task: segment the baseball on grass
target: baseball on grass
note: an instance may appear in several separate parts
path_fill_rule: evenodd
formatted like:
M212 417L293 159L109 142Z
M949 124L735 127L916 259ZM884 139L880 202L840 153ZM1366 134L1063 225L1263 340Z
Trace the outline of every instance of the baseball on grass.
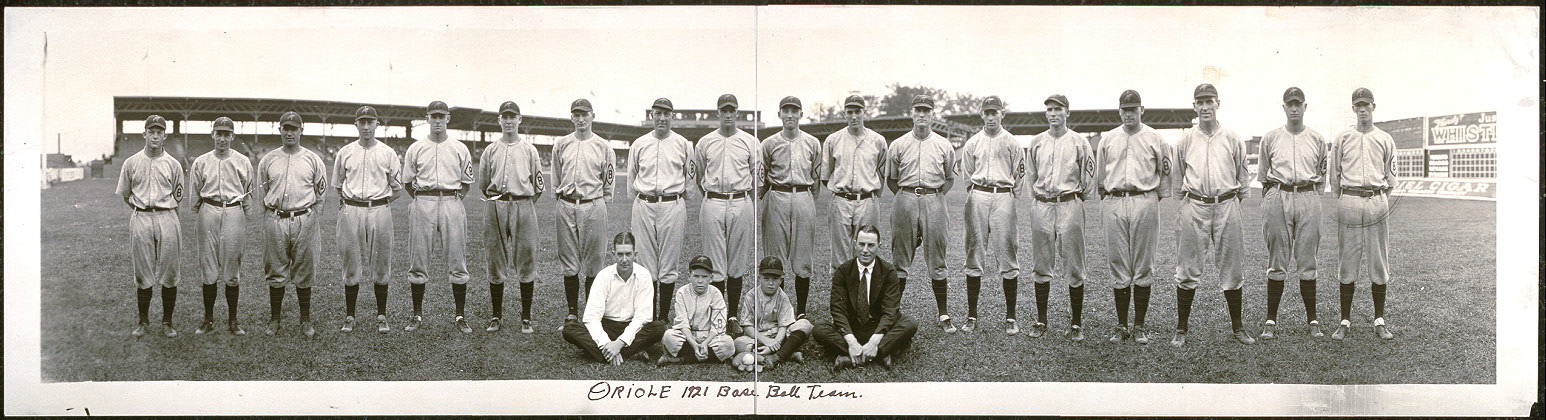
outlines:
M750 353L743 353L740 361L742 365L750 365L755 363L756 359L754 355Z

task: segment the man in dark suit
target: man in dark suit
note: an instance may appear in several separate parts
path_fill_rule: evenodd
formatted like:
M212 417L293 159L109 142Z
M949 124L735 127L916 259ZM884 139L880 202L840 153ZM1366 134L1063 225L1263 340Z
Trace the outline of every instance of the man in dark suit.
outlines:
M836 355L834 367L839 368L862 365L877 360L888 369L892 366L892 356L906 348L917 329L917 323L900 312L900 302L904 286L891 264L876 257L879 246L879 231L873 226L865 225L856 229L855 238L857 256L836 268L832 280L830 312L833 321L816 325L814 337L828 353Z

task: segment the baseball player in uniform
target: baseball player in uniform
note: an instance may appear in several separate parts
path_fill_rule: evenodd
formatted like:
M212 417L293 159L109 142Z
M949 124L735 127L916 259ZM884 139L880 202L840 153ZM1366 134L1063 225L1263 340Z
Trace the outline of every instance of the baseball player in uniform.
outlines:
M1385 324L1384 306L1389 275L1387 217L1390 213L1389 193L1396 180L1394 170L1394 142L1389 134L1373 125L1374 100L1372 92L1365 88L1359 88L1352 93L1352 109L1358 119L1355 128L1338 134L1334 141L1331 165L1333 187L1338 197L1338 232L1341 323L1332 335L1333 339L1341 340L1351 326L1350 316L1356 281L1362 268L1367 266L1373 299L1375 332L1382 340L1392 340L1394 336Z
M688 140L671 130L675 107L668 98L658 98L648 112L654 124L654 130L633 140L627 162L629 194L633 198L631 213L631 230L638 238L637 259L657 280L656 291L655 319L668 320L676 280L681 278L677 265L681 256L686 224L685 192L692 173L694 147Z
M224 283L226 295L228 330L237 335L246 335L236 319L242 251L245 244L247 199L252 186L251 163L247 157L231 148L234 136L234 122L226 117L219 117L213 123L212 137L215 149L196 158L189 173L189 192L198 198L193 204L193 210L198 216L198 236L203 279L202 294L204 309L204 321L194 333L201 334L213 331L213 309L219 284Z
M766 167L760 225L764 254L789 263L795 276L796 311L797 317L804 317L812 273L814 246L816 232L814 204L821 167L822 145L815 137L799 129L799 122L803 115L801 101L792 95L781 99L779 106L779 117L783 124L782 130L762 140L762 157Z
M484 241L489 251L488 266L492 312L486 331L495 332L501 328L504 286L505 280L515 280L519 283L522 308L521 333L532 333L531 316L535 239L538 225L535 202L543 192L540 157L534 145L517 133L522 117L516 102L506 101L499 107L499 123L503 134L500 140L490 143L482 152L477 173L477 188L488 202Z
M720 129L704 135L696 144L696 178L704 196L700 209L700 232L704 253L713 261L715 267L724 267L725 287L721 288L726 297L729 313L727 324L732 336L739 332L738 314L743 278L752 272L755 257L754 230L757 220L754 211L755 190L761 187L763 158L758 139L735 127L738 105L737 98L731 94L723 94L717 100Z
M1262 137L1259 170L1259 179L1263 187L1262 207L1264 223L1264 236L1268 250L1267 281L1267 315L1260 338L1264 340L1274 339L1279 305L1290 268L1294 269L1299 279L1299 287L1312 337L1324 336L1316 319L1315 298L1317 268L1316 261L1320 241L1321 205L1320 192L1324 185L1326 166L1325 141L1322 136L1304 125L1303 116L1307 107L1304 92L1296 87L1290 87L1283 94L1283 108L1287 121L1284 126L1273 130Z
M395 151L374 137L379 123L377 112L371 105L357 108L355 124L359 139L342 147L335 155L333 179L338 190L340 203L337 228L337 241L343 262L342 273L345 286L346 314L341 331L350 333L355 327L355 308L362 278L368 275L373 287L377 312L377 332L384 333L389 331L386 314L386 303L389 289L394 235L394 223L390 203L397 198L396 191L401 190L399 158Z
M137 293L138 325L132 333L134 337L144 336L149 324L149 308L154 292L152 288L159 283L162 289L162 321L164 334L168 337L178 336L171 323L175 302L179 268L181 225L176 211L182 198L184 172L180 163L165 151L166 120L158 115L151 115L146 119L144 132L145 148L123 162L116 191L135 212L130 215L131 257Z
M829 261L829 270L835 270L837 266L856 257L853 239L857 226L877 225L878 205L875 199L884 185L884 176L887 142L880 134L863 126L865 100L857 95L851 95L844 100L847 128L828 135L822 146L821 182L834 196L830 205L829 233L832 255Z
M1178 261L1176 272L1178 320L1176 334L1170 344L1177 347L1185 345L1191 307L1205 257L1204 250L1211 250L1220 274L1220 283L1227 302L1234 338L1242 344L1252 344L1256 341L1242 328L1241 315L1243 275L1242 262L1244 248L1242 230L1244 216L1239 207L1250 185L1243 143L1238 134L1220 125L1215 114L1220 105L1216 88L1210 84L1200 84L1194 90L1194 109L1198 116L1198 127L1184 131L1176 145L1172 179L1178 197L1183 197L1178 209Z
M1154 253L1157 248L1159 234L1158 202L1171 194L1170 164L1172 155L1169 147L1156 131L1142 122L1143 107L1139 93L1129 89L1119 96L1119 114L1123 125L1103 134L1095 152L1097 185L1103 198L1102 211L1118 323L1109 341L1120 342L1130 338L1141 344L1149 344L1150 338L1144 322L1150 299L1153 280ZM1129 328L1128 308L1130 301L1133 305L1133 322Z
M616 165L616 156L607 141L590 131L594 115L591 103L586 99L578 99L571 103L571 121L575 127L574 132L556 140L553 149L552 162L555 191L558 201L558 254L564 280L565 291L569 313L565 321L578 319L579 276L583 273L586 277L586 290L588 294L595 275L602 267L602 257L607 248L608 214L607 204L610 200Z
M303 122L301 116L294 112L285 112L280 119L283 146L264 155L258 165L259 184L263 186L263 198L268 236L264 244L265 273L269 286L271 318L264 334L274 335L279 329L286 284L294 284L300 311L301 330L309 338L316 334L310 320L311 288L317 257L321 247L321 230L317 223L321 212L314 208L320 203L327 186L325 161L314 152L300 146Z
M1039 336L1046 330L1046 316L1051 280L1060 275L1068 277L1071 320L1066 337L1074 342L1083 341L1082 316L1084 289L1084 202L1096 192L1095 163L1089 142L1082 136L1066 127L1070 103L1065 95L1055 94L1044 100L1049 129L1032 138L1027 157L1027 181L1034 199L1032 210L1032 232L1037 322L1030 333L1034 337ZM1056 260L1060 254L1063 258L1062 270L1057 270Z
M1016 198L1020 183L1026 171L1025 153L1014 137L1000 126L1004 108L1002 100L994 95L983 100L981 114L985 128L968 139L961 149L961 173L972 183L964 208L968 318L962 330L969 333L975 329L978 297L988 250L993 250L994 264L988 268L995 268L1002 281L1006 307L1006 334L1013 335L1019 332L1015 319L1016 315L1018 280L1019 273ZM947 317L939 320L947 332L954 330Z
M470 277L466 267L466 214L462 199L473 182L473 166L469 151L463 143L449 138L446 131L450 115L448 106L443 101L432 101L426 109L430 133L426 139L416 141L405 151L399 180L414 198L410 207L409 228L410 264L409 276L413 306L413 315L404 331L415 331L422 322L422 303L428 278L431 246L437 238L442 244L446 257L455 306L455 324L462 333L472 333L464 314L467 283Z
M892 254L899 277L905 282L909 275L917 249L922 248L926 276L930 279L939 318L949 320L947 308L947 284L945 274L946 232L949 228L945 195L951 188L955 176L956 152L949 140L931 130L935 100L930 95L916 95L911 99L913 130L897 139L888 147L885 171L888 186L895 196L891 217L893 227Z

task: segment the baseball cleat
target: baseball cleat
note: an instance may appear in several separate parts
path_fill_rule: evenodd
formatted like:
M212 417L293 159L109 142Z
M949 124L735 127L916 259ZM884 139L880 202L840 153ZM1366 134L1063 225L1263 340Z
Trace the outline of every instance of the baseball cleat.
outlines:
M1275 332L1276 328L1274 321L1269 320L1265 322L1263 327L1263 331L1259 337L1263 340L1271 340L1276 338Z
M174 338L178 336L178 333L172 325L172 324L168 322L162 323L164 331L164 335L169 338Z
M1381 324L1375 326L1375 331L1379 338L1386 341L1393 340L1394 336L1385 325Z
M1149 331L1142 325L1135 325L1133 328L1134 341L1140 344L1148 344L1151 340Z
M797 351L791 355L790 360L799 363L803 363L804 359L803 352Z
M457 316L455 322L455 323L460 331L465 334L472 333L472 329L467 322L463 316Z
M498 332L501 328L500 319L496 317L489 320L488 325L485 329L486 332Z
M139 323L135 329L131 332L131 336L136 337L141 337L145 334L148 327L148 323Z
M1311 337L1318 338L1324 337L1325 335L1318 321L1311 321L1309 324L1309 334Z
M236 321L232 320L228 322L228 331L232 334L238 336L245 336L246 332Z
M962 333L972 333L975 329L977 321L976 317L968 317L966 321L959 329Z
M954 333L958 330L953 324L950 317L947 315L940 315L938 321L939 325L945 333Z
M419 328L419 324L423 321L422 315L414 315L404 329L405 331L410 332L417 330Z
M1037 322L1031 327L1031 331L1029 333L1029 337L1033 338L1037 338L1041 337L1046 334L1048 327L1044 322Z
M386 316L383 314L378 314L377 319L378 326L377 331L383 334L387 333L390 329L388 325Z
M843 355L839 355L834 361L833 370L839 370L853 367L855 366L852 360L849 356Z
M732 316L726 319L726 334L732 337L740 335L742 330L737 317Z
M1256 340L1250 336L1250 335L1246 330L1242 328L1233 330L1233 335L1236 340L1242 344L1250 345L1251 344L1255 344Z
M213 320L204 320L200 325L195 332L196 335L201 335L214 332L213 324Z
M1127 327L1123 326L1118 326L1114 328L1114 329L1112 334L1109 339L1110 342L1115 343L1119 343L1128 339L1131 335Z
M1187 331L1178 329L1170 343L1174 347L1178 348L1184 346L1186 342L1186 337Z
M270 320L266 327L265 332L264 330L265 335L273 336L278 332L279 328L279 320Z
M566 315L565 319L565 323L570 322L578 321L578 317L574 314L570 314Z
M1077 342L1082 342L1084 338L1081 327L1078 325L1071 325L1069 329L1065 335L1070 341Z
M316 336L316 331L311 322L308 320L301 323L303 334L308 338L312 338Z
M528 319L523 319L521 322L521 332L527 334L531 334L535 332L530 320Z
M1349 329L1349 325L1345 323L1338 325L1337 329L1331 334L1330 338L1337 341L1343 340Z
M1006 319L1006 324L1005 331L1006 335L1013 336L1019 334L1019 329L1017 323L1014 319Z
M680 361L679 359L668 354L663 354L659 358L655 360L656 366L666 366L664 365L679 363Z
M346 317L340 330L345 333L353 331L355 324L355 316L346 316Z

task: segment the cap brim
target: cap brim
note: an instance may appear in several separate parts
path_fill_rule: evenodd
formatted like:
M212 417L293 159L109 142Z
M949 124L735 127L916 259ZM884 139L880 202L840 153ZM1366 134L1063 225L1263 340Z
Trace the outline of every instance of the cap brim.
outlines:
M1143 105L1140 103L1122 103L1119 105L1119 109L1122 108L1133 108L1140 107Z
M1373 104L1374 102L1372 98L1359 98L1353 100L1353 104L1356 105L1362 103L1369 104Z
M759 271L759 274L764 275L770 275L781 276L785 273L780 269L763 269Z
M592 109L585 107L571 107L571 112L577 111L592 112Z

